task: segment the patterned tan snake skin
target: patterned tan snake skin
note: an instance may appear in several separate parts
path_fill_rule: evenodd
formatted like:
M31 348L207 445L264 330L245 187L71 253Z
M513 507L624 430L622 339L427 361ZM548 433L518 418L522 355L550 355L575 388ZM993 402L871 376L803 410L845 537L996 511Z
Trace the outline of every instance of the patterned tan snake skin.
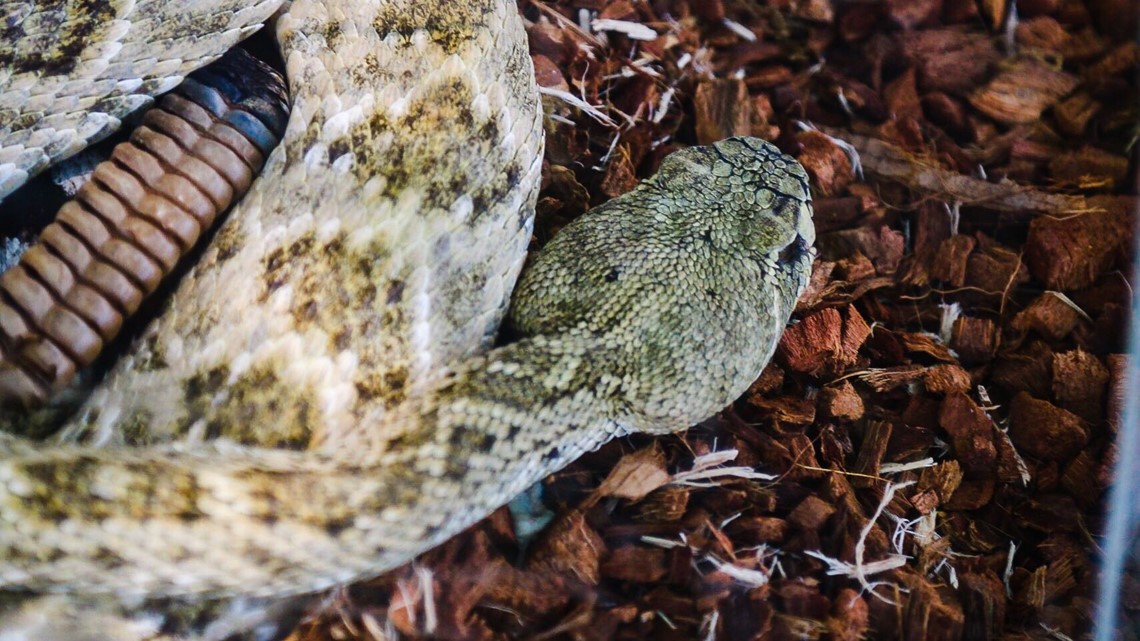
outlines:
M10 591L0 628L31 630L31 638L152 639L171 630L118 619L107 602L129 609L163 596L185 601L307 593L381 573L446 540L548 474L611 438L634 431L672 433L710 415L742 393L765 365L809 275L814 235L806 173L796 163L759 139L741 138L678 152L664 161L657 175L565 228L513 287L529 241L542 152L541 114L521 20L511 0L427 3L416 0L295 0L275 20L294 105L283 142L163 312L57 437L46 444L0 435L0 586ZM111 59L84 74L128 78L174 51L192 27L203 34L180 59L206 61L274 9L269 2L236 11L227 3L191 3L201 22L148 22L149 46L135 27L176 3L61 3L76 35L0 53L0 109L9 109L14 88L37 100L35 84L11 70L55 72L83 67L58 61L129 49L148 64ZM37 620L46 607L71 607L90 624ZM51 142L13 174L30 173L70 144ZM518 342L488 349L507 308ZM2 5L10 33L23 3ZM213 31L223 32L216 51L202 52ZM56 90L37 109L67 103ZM34 125L19 145L40 139Z

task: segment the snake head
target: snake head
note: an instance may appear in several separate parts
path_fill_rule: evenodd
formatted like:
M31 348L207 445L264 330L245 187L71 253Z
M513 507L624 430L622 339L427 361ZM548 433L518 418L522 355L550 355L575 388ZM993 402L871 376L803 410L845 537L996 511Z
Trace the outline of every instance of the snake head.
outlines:
M656 175L644 186L669 196L674 214L699 218L686 224L708 224L709 235L718 236L722 246L745 252L776 278L795 284L792 303L806 285L814 255L815 232L808 174L798 162L764 140L750 137L732 137L710 145L684 149L665 158Z
M711 145L677 151L663 161L657 174L627 193L597 207L565 227L542 251L523 275L512 302L511 321L519 336L570 336L589 345L590 372L582 380L619 381L607 393L621 409L619 422L628 430L666 432L681 429L716 412L742 393L767 363L810 275L814 237L808 178L801 165L771 145L756 138L733 138Z

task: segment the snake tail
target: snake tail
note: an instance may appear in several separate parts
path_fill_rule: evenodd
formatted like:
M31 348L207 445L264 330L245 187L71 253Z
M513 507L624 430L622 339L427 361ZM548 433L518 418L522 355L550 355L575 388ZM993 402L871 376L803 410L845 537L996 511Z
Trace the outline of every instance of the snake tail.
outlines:
M141 125L95 169L91 178L63 208L17 265L0 276L0 405L29 408L39 406L93 361L122 326L232 203L244 195L283 133L289 107L282 75L236 48L211 65L194 73L145 114Z

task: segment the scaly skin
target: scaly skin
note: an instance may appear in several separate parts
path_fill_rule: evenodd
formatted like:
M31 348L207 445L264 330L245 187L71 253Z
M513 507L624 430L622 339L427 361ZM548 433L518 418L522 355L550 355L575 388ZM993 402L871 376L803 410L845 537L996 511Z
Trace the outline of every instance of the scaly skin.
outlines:
M657 175L571 224L539 255L514 294L510 320L521 339L485 352L503 313L529 238L542 148L539 110L524 35L513 2L426 3L296 2L277 22L295 105L283 145L161 316L53 444L0 440L0 585L15 589L123 599L175 596L184 599L298 594L378 574L447 539L581 454L622 433L678 431L718 410L743 392L766 364L810 271L813 231L806 173L764 141L742 137L667 157Z
M175 2L156 0L6 0L0 3L0 199L38 172L114 132L128 114L151 103L153 96L172 89L190 72L210 62L256 30L281 5L282 0L207 0L195 2Z

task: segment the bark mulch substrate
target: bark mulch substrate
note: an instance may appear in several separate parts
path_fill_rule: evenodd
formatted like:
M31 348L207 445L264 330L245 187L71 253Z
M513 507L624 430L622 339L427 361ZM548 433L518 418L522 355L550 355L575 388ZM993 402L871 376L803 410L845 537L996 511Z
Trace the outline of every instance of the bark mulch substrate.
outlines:
M536 243L588 208L631 188L672 150L737 134L759 135L799 158L813 176L820 252L811 281L774 361L736 404L677 438L622 438L546 481L546 503L558 516L522 551L504 510L411 565L338 594L294 633L293 639L764 639L1078 639L1090 636L1104 493L1111 476L1126 322L1133 289L1127 279L1137 188L1137 8L1132 0L1022 0L1012 23L1003 3L943 0L869 2L685 0L550 0L520 2L549 116L547 153ZM1127 580L1122 602L1135 614L1140 607L1140 581Z

